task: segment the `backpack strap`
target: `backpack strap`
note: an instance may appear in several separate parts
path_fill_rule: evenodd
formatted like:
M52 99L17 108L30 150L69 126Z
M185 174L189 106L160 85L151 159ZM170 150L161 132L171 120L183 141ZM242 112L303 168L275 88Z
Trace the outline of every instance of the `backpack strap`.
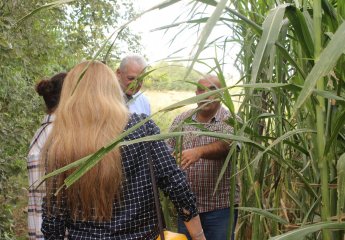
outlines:
M32 148L37 142L42 133L45 131L46 127L52 123L51 119L51 115L48 115L47 120L46 122L45 120L45 122L41 124L41 129L39 133L37 134L35 138L32 142L29 147L29 152Z

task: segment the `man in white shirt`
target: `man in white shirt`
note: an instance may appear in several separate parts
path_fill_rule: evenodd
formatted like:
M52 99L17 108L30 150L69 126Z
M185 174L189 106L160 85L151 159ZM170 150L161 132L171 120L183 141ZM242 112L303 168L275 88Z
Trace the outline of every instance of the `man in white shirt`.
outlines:
M116 74L122 88L127 98L127 104L130 112L139 114L143 113L147 115L151 114L150 104L147 97L143 95L143 93L139 91L142 85L142 79L138 78L143 72L144 74L147 64L145 60L142 56L138 55L130 55L121 60L120 67L116 70Z

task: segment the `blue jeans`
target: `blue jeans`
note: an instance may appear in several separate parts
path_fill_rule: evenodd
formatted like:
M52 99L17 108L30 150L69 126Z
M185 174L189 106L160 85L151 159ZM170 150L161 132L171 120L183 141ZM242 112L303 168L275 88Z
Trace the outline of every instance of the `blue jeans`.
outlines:
M199 214L206 239L219 240L225 240L229 239L227 236L228 228L230 220L230 208L223 209L207 212L201 213ZM178 232L185 234L189 240L191 240L189 233L182 220L179 217L178 222ZM231 235L231 239L234 240L234 232L237 221L238 214L238 210L234 208L234 223Z

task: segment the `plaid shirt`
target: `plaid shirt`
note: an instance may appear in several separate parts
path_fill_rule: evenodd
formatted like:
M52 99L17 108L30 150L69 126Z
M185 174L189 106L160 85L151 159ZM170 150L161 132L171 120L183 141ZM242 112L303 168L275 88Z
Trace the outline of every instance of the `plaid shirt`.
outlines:
M42 231L47 239L61 239L66 228L68 229L69 239L156 239L159 232L157 225L158 221L155 209L153 193L148 160L148 150L150 151L154 166L154 170L158 186L172 201L180 215L182 215L184 220L188 221L193 217L197 215L196 200L188 185L185 175L178 167L175 160L171 155L167 146L164 141L155 141L151 142L142 142L122 147L121 151L123 167L125 178L123 184L122 201L113 203L113 213L110 222L79 221L74 222L70 217L68 213L68 207L65 205L66 199L62 197L61 208L53 207L52 216L47 216L45 204L43 206L43 218ZM152 120L145 124L128 135L124 140L131 140L140 138L149 135L159 134L159 129ZM131 127L143 119L134 113L130 119L126 129ZM185 208L190 214L183 213Z
M36 132L30 144L30 148L27 159L27 165L29 181L29 186L32 186L35 182L39 180L43 174L39 167L40 155L41 150L51 130L52 126L50 123L53 121L54 115L46 115L43 120L40 128ZM29 188L28 197L28 232L30 240L39 239L44 239L42 232L41 234L42 213L42 209L41 207L42 203L42 199L45 195L44 186L38 190L33 187Z
M217 180L224 163L225 159L210 159L200 158L197 162L193 163L190 167L185 170L187 174L187 178L192 190L196 195L198 209L200 213L230 207L229 196L230 198L230 178L232 174L230 166L228 166L214 196L213 194ZM175 118L169 131L199 131L206 129L211 132L228 133L233 133L233 128L223 122L231 116L228 111L221 107L212 119L207 123L201 123L197 121L195 110L190 110L183 113ZM212 143L218 140L217 138L206 136L197 136L191 133L183 136L182 149L190 149ZM235 203L239 203L239 187L237 184L235 194ZM176 139L168 139L168 143L172 148L176 148ZM186 120L187 121L181 125L180 124ZM182 129L178 129L179 124ZM190 122L187 119L191 117Z

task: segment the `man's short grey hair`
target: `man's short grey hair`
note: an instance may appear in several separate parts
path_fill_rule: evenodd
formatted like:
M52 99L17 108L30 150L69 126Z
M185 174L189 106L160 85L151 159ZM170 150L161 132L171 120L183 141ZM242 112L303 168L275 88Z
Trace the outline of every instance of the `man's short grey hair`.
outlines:
M129 55L122 59L122 60L120 64L119 69L123 70L130 62L134 62L138 64L144 68L148 67L147 66L147 63L145 59L140 55Z

